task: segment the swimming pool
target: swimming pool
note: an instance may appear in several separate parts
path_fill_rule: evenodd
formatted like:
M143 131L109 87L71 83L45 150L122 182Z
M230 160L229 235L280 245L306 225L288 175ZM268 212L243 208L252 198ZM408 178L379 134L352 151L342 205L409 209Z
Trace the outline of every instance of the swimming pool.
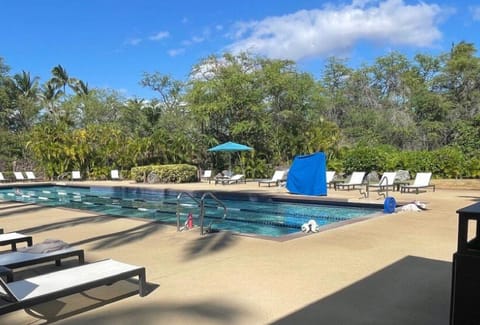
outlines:
M309 202L296 202L269 197L248 195L237 195L230 193L214 193L227 208L227 214L224 220L224 209L217 204L214 200L207 197L205 201L205 225L210 225L212 231L229 230L237 233L277 237L300 232L301 226L310 220L315 220L318 225L325 226L368 217L376 213L381 212L381 208L342 206ZM0 200L16 201L40 204L41 205L89 210L116 216L143 218L176 225L177 219L177 197L179 193L174 191L124 187L79 187L57 186L27 186L29 187L5 188L0 189ZM192 213L196 225L198 225L199 210L197 202L185 195L180 201L181 208L179 209L182 223L186 220L188 214ZM188 193L198 199L204 193Z

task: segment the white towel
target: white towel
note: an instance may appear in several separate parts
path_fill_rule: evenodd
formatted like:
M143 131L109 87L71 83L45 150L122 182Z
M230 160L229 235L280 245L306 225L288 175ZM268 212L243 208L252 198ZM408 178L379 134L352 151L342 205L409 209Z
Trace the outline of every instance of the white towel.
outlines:
M63 249L70 247L67 243L60 240L52 239L46 239L46 240L40 243L35 244L29 247L22 248L18 249L19 252L30 253L36 253L38 254L47 253Z

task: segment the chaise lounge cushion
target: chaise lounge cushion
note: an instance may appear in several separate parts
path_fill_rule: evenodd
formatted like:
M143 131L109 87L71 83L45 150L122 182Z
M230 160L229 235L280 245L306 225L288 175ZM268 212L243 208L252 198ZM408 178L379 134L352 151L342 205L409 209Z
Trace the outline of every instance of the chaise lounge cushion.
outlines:
M109 285L121 280L125 280L138 275L139 281L139 295L143 297L146 293L146 281L145 268L116 261L109 259L101 261L82 265L13 282L7 284L0 277L0 295L3 300L10 301L10 303L0 305L0 315L17 310L27 308L36 304L50 301L55 299L101 286L105 285Z

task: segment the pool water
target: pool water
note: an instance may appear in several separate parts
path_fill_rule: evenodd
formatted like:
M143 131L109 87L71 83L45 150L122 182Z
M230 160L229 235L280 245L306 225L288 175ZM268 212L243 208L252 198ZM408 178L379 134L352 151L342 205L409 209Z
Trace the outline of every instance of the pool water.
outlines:
M380 212L381 208L338 206L329 204L323 205L307 203L294 203L256 197L253 202L251 196L248 201L241 197L230 197L220 199L227 208L227 216L223 220L224 210L212 199L205 199L205 226L211 226L212 231L227 230L240 233L277 237L299 232L303 224L313 219L321 226L329 225L333 223L356 219ZM58 206L95 211L100 213L128 217L144 218L171 224L176 224L177 201L178 192L160 191L136 188L84 187L50 186L39 186L37 187L8 188L0 189L0 200L18 201L50 206ZM187 196L183 196L181 200L181 222L184 223L190 212L194 217L194 223L198 225L199 208L196 202Z

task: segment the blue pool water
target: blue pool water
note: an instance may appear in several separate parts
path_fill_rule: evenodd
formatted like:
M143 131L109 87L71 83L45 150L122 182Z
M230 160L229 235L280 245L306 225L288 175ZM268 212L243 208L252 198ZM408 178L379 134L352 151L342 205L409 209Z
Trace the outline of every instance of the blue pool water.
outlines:
M321 226L363 217L380 212L382 208L339 206L328 204L324 205L308 203L283 202L278 199L259 197L232 197L231 192L228 197L221 197L221 201L227 206L227 217L223 220L224 210L218 206L214 200L206 199L205 220L205 225L211 225L212 230L229 230L234 232L277 237L301 231L301 226L313 218ZM58 206L96 211L100 213L121 216L143 218L172 224L176 224L177 198L178 193L167 190L163 191L135 188L87 187L43 186L11 188L0 189L0 200L18 201L50 206ZM195 223L198 225L199 209L195 201L184 195L181 201L181 223L185 222L188 213L193 213ZM198 198L203 194L199 193Z

